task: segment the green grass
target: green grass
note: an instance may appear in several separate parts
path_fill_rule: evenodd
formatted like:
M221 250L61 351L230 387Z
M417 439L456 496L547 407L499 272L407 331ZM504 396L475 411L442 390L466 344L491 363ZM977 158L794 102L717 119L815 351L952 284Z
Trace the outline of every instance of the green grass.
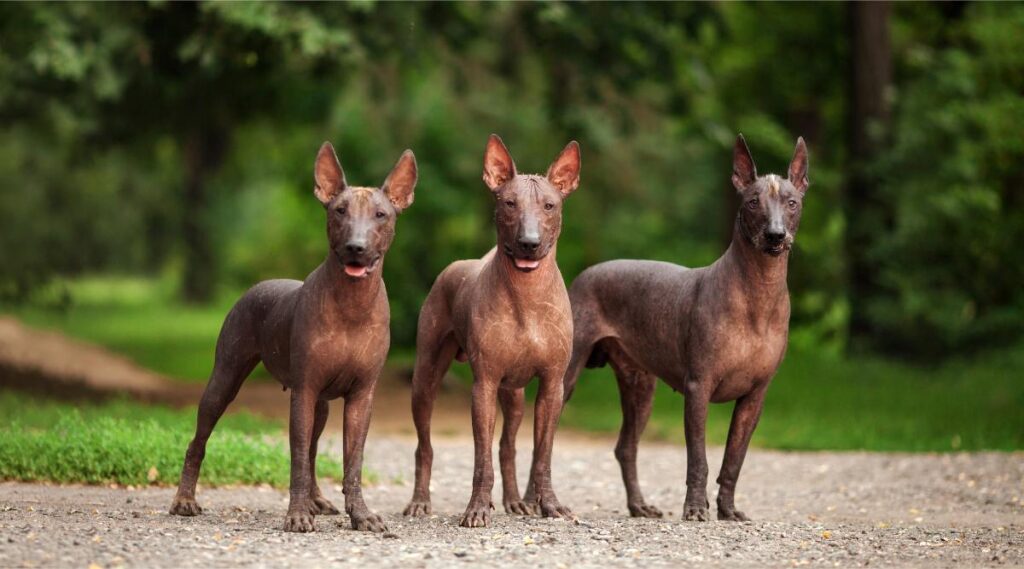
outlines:
M101 483L117 483L125 485L174 484L178 482L184 454L195 428L195 409L177 410L122 401L94 404L56 402L8 392L0 394L0 415L5 419L0 425L0 479L8 480ZM208 485L268 483L281 488L288 486L290 462L279 424L245 414L229 414L223 418L209 441L200 481ZM330 457L321 455L316 462L320 477L341 479L341 465Z
M752 441L754 446L784 449L821 449L893 451L1024 450L1024 347L1013 350L973 359L953 361L929 369L873 357L846 359L796 352L789 353L768 391L765 408ZM598 432L617 432L622 422L615 379L610 369L584 370L572 399L563 414L562 425ZM683 398L659 381L652 418L647 431L651 438L683 441ZM708 414L708 440L713 444L725 444L733 403L713 405Z

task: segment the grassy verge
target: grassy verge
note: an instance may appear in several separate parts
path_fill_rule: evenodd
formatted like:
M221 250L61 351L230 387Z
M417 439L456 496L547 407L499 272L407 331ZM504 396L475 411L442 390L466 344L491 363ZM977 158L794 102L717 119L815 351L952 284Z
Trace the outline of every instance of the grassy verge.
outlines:
M790 352L769 390L763 415L751 443L755 446L786 449L861 449L881 451L1024 450L1024 391L1024 347L970 360L953 361L939 367L927 368L906 365L879 358L845 359ZM615 378L608 368L585 371L563 416L562 425L598 432L617 432L622 421ZM683 441L683 398L660 382L648 434L653 438ZM715 444L725 444L733 404L711 405L708 422L708 439Z
M178 482L184 454L195 428L195 410L176 410L121 401L101 404L72 404L36 399L13 393L1 393L0 414L5 419L0 425L0 479L8 480L101 483L117 483L126 485L173 484ZM278 487L287 487L289 478L289 456L278 424L245 414L230 414L222 419L209 442L200 481L208 485L268 483ZM316 461L320 477L340 479L342 471L339 462L324 455Z

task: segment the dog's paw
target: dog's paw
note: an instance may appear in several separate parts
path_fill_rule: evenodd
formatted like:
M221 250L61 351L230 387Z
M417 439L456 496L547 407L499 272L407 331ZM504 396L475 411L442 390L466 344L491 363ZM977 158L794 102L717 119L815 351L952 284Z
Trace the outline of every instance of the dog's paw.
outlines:
M654 506L642 502L635 504L628 504L628 507L631 517L655 518L659 518L663 517L662 511Z
M505 512L511 515L516 515L529 516L536 515L538 512L537 504L533 503L529 503L524 500L511 500L503 503Z
M403 512L403 516L417 517L421 517L430 515L432 510L430 501L428 500L423 501L413 500L406 507Z
M542 516L548 518L561 518L574 519L576 518L569 507L563 506L553 497L547 499L541 500L539 508Z
M307 511L289 512L286 516L283 528L285 532L292 532L305 533L315 531L314 520L314 516Z
M709 510L708 507L699 505L685 505L682 519L688 521L700 521L702 522L710 520Z
M315 512L312 512L316 515L336 515L340 514L340 510L331 502L322 496L315 496L311 498Z
M367 511L360 513L354 513L350 514L352 529L359 531L382 532L388 531L382 518L377 514Z
M718 513L718 520L725 521L730 521L743 522L750 521L750 518L742 512L734 509L725 509L719 508Z
M491 508L489 505L483 506L479 506L469 505L460 522L460 526L469 528L478 527L489 527L490 523L490 512Z
M178 497L176 496L170 508L169 513L173 515L186 516L196 516L202 513L202 509L198 504L194 497Z

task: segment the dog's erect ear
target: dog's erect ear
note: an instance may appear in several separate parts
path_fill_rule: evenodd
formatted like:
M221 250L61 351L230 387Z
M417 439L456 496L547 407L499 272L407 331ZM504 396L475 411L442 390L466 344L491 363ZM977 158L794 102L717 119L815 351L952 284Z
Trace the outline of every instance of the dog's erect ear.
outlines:
M324 142L319 151L314 166L315 183L314 194L326 206L340 193L346 188L344 173L333 148L330 142Z
M576 141L570 141L548 169L546 177L561 193L565 197L572 193L579 185L579 177L581 165L581 159L579 145Z
M809 183L807 174L808 168L808 158L806 145L803 138L799 137L796 144L793 157L789 166L788 174L788 178L795 188L803 194L807 190Z
M493 191L512 179L517 174L514 162L507 148L496 134L491 134L488 141L484 158L483 179L486 185Z
M736 190L741 192L752 183L754 182L757 176L756 167L748 147L742 134L739 134L734 145L732 182Z
M382 186L382 190L399 213L407 208L413 203L414 191L418 176L417 164L413 152L407 148L403 153L387 177Z

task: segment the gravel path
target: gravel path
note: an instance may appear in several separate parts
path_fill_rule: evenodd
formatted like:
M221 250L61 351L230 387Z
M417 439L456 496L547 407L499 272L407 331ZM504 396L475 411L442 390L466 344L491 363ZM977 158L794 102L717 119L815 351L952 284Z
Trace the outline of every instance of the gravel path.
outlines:
M391 533L383 535L350 531L346 518L318 517L316 534L287 534L279 530L287 504L286 492L268 488L229 488L201 490L199 498L207 513L191 520L166 515L173 488L128 489L0 483L0 567L101 566L188 567L203 566L389 566L444 567L473 563L519 567L655 566L928 565L1024 565L1024 455L995 453L927 455L753 451L747 456L736 505L758 521L747 523L683 523L679 518L684 492L684 455L682 447L649 443L641 445L641 479L650 502L668 513L663 521L625 518L624 495L609 441L567 437L557 439L554 472L559 498L579 515L579 522L513 517L497 511L490 528L470 530L457 527L470 490L472 443L467 439L443 439L435 443L434 517L410 521L398 515L411 494L413 440L372 434L365 464L379 479L365 491L368 505L384 515ZM520 448L521 487L525 483L527 448ZM328 497L343 504L339 486L326 486ZM711 449L712 472L716 472L722 449ZM339 441L332 437L329 452L337 452ZM493 494L500 505L500 483Z

